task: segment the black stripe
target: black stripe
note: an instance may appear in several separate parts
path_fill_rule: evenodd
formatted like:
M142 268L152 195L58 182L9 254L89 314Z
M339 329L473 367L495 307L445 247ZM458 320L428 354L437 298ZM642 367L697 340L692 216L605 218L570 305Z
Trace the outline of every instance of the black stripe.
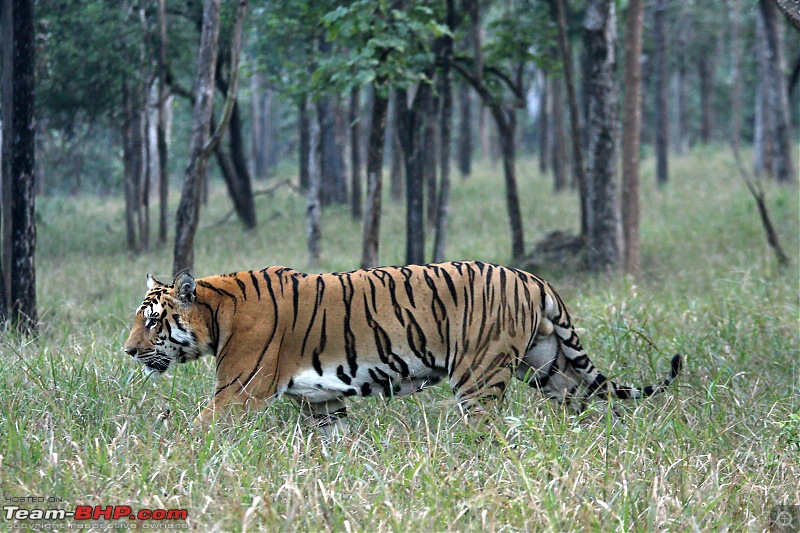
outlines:
M251 280L252 283L256 291L257 295L257 299L261 300L261 293L259 285L257 278L253 272L252 269L249 273Z

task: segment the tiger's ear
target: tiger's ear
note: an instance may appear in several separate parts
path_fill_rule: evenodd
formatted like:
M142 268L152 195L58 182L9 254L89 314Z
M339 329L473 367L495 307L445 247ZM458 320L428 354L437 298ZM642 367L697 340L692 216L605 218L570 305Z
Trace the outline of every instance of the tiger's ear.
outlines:
M192 276L186 272L177 275L174 281L174 285L177 297L180 300L187 303L191 303L195 301L196 297L196 282Z
M146 277L146 280L149 291L158 286L164 285L160 282L150 274L148 273Z

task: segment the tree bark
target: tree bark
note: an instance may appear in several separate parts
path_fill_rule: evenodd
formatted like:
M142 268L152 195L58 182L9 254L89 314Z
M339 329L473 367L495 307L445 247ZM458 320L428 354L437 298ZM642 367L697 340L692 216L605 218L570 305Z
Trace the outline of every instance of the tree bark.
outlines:
M566 144L564 124L564 101L562 80L557 78L549 78L549 82L551 90L551 102L552 106L551 121L552 149L551 153L554 182L554 192L560 192L567 188L567 163Z
M350 98L349 114L350 134L351 180L351 218L354 220L361 220L363 213L362 201L361 166L360 99L360 90L357 86L351 89Z
M348 200L343 157L339 145L336 140L336 116L333 103L333 97L329 95L323 95L316 102L317 117L319 129L320 158L320 197L321 205L325 207L333 203L346 204Z
M162 245L166 244L168 236L168 204L169 190L167 128L167 107L168 92L167 81L169 73L167 58L167 32L165 8L165 0L159 0L159 32L158 83L157 133L158 170L159 210L159 233L158 242Z
M399 129L401 122L401 108L399 91L394 91L390 101L391 115L391 120L388 128L391 147L390 186L390 196L393 201L400 201L403 195L405 179L403 165L403 148L400 139Z
M770 107L767 100L767 86L770 82L769 77L770 68L768 64L768 54L763 19L760 15L756 22L756 37L757 83L755 92L753 146L753 174L758 177L765 174L772 175L773 171L772 158L772 150L773 144L772 133L773 129L772 125L773 119Z
M303 94L298 99L298 118L299 140L298 146L299 186L301 190L307 190L310 184L309 169L309 163L311 155L310 128L310 122L307 102L308 100L307 95Z
M421 151L423 179L425 190L425 206L426 222L429 227L433 227L436 219L437 185L437 155L439 150L438 143L438 117L439 99L438 95L432 95L428 99L422 135L422 146Z
M4 264L0 271L4 276L1 289L0 320L9 320L16 330L23 333L35 333L38 321L36 293L35 257L36 231L34 218L35 208L35 120L34 105L35 61L34 2L30 0L11 0L4 3L2 10L2 40L3 60L2 83L2 159L3 239L2 244Z
M731 99L731 110L732 114L730 138L735 151L738 153L741 145L742 101L742 72L741 65L742 61L741 24L741 0L732 0L731 23L731 37L732 69L733 87Z
M656 175L658 184L663 185L667 183L669 178L668 161L669 131L667 48L666 21L667 0L656 0L655 9L654 36L655 42L654 73L656 98L655 99L655 123Z
M624 246L624 270L630 274L638 274L641 268L639 227L640 223L639 179L639 158L641 123L641 60L643 17L643 0L630 0L626 19L625 60L625 92L622 147L622 201L621 210Z
M308 184L306 209L307 207L307 247L309 254L309 269L313 271L319 269L321 254L321 219L322 213L321 196L321 171L320 167L321 157L321 144L319 123L310 126L309 136L310 152L308 162Z
M766 40L767 62L770 81L766 87L767 99L773 124L772 133L774 141L774 168L777 181L787 183L797 182L792 157L792 138L789 114L788 93L784 72L785 66L783 55L782 37L783 33L778 17L778 11L773 0L760 0L759 4L761 16L764 26Z
M442 75L440 91L441 106L440 113L439 138L440 152L440 177L439 192L436 204L435 233L433 255L434 262L442 262L445 257L448 229L450 187L451 139L453 101L452 76L453 42L452 36L444 36L442 60ZM447 8L446 21L451 31L455 31L455 0L447 0L446 4Z
M703 144L709 144L712 140L713 118L713 70L710 58L703 54L698 60L698 75L700 82L701 120L701 127L700 136Z
M541 96L540 111L538 119L539 139L539 152L538 163L539 173L544 176L549 171L551 160L550 154L551 136L550 131L551 99L549 77L543 76Z
M584 41L589 63L588 96L588 123L589 131L587 193L588 250L587 257L588 268L593 271L615 270L620 266L622 251L621 221L616 173L618 132L617 121L618 99L616 81L616 14L613 0L592 0L587 6L586 17L584 23Z
M230 58L226 58L220 63L216 77L216 85L225 99L232 98L233 104L228 125L228 136L230 155L225 152L220 142L216 147L215 151L221 166L229 194L233 203L237 215L244 228L248 230L254 229L257 224L256 211L252 188L252 182L245 153L245 144L242 132L243 124L240 114L237 94L228 94L231 89L229 82L222 77L222 64L230 62ZM211 128L215 129L213 118ZM236 67L230 66L231 72Z
M775 0L776 5L791 24L798 30L800 30L800 0Z
M374 87L374 94L367 152L367 199L364 219L362 247L361 268L371 268L379 265L379 247L382 201L382 175L385 139L385 134L387 127L388 103L388 97L381 92L378 87Z
M473 142L472 137L472 110L473 106L469 87L465 84L459 84L459 102L460 114L458 138L458 166L461 176L466 179L471 175L472 169Z
M556 15L559 31L559 44L565 80L570 117L570 125L572 141L573 159L573 174L579 190L580 201L581 236L586 236L586 172L583 154L583 146L579 111L572 62L572 54L567 33L567 27L565 9L566 0L553 0L553 4L556 8Z
M233 108L232 95L236 93L237 76L239 55L238 51L241 40L241 28L247 5L246 0L239 0L234 28L233 46L235 51L232 55L232 77L230 89L221 120L216 131L209 137L209 132L213 109L213 100L215 89L215 76L220 20L220 0L205 0L204 4L197 76L195 84L195 100L192 119L192 130L189 148L189 159L185 172L185 176L181 197L176 215L176 232L173 256L173 274L194 268L194 240L199 220L201 194L206 175L208 159L219 141L222 132L227 125Z
M425 120L424 111L428 106L428 101L431 96L431 88L425 83L419 83L413 100L409 106L405 89L399 89L397 102L400 107L401 120L398 124L401 144L403 148L404 163L406 180L406 264L424 264L425 239L424 186L423 161L421 146L421 141Z
M138 254L142 249L144 239L142 219L143 163L142 157L143 153L142 127L141 120L143 103L141 98L140 87L133 86L126 80L122 82L123 102L123 119L121 127L122 131L125 202L126 239L129 250Z

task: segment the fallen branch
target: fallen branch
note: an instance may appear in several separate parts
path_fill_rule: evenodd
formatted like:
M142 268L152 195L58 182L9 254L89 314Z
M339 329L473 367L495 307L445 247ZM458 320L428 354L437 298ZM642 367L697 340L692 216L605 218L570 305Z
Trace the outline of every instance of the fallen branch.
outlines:
M275 183L266 189L256 191L252 192L254 197L261 196L265 196L273 194L280 189L284 187L288 187L295 192L300 192L299 188L289 179L286 179ZM217 221L208 225L207 228L214 227L225 223L237 212L233 207L230 211Z
M765 200L765 194L760 182L753 179L752 175L748 171L742 162L738 148L735 144L732 144L732 149L738 169L756 203L769 246L772 248L777 260L779 267L783 268L790 265L790 260L780 244L779 239L771 220Z

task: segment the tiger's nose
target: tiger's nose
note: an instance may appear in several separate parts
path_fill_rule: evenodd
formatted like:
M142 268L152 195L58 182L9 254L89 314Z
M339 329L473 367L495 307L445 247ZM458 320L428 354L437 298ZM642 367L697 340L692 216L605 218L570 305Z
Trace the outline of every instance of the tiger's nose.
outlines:
M124 350L128 355L132 356L136 356L137 352L137 349L133 347L129 348L124 348Z

